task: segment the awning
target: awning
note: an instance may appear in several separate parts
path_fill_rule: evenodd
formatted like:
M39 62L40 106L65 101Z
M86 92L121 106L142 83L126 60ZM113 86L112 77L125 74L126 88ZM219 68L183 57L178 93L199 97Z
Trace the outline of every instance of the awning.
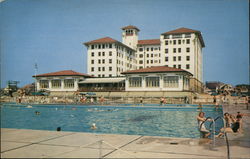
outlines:
M78 82L79 84L83 84L96 83L117 83L124 82L125 80L125 78L88 78L83 81Z

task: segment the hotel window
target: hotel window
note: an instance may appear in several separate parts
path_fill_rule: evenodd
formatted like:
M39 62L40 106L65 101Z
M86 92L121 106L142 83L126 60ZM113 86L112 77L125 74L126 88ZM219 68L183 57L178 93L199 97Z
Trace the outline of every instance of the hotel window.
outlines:
M178 48L178 52L181 53L181 48Z
M102 52L102 56L105 56L105 52Z
M99 58L98 63L99 64L101 64L101 60Z
M165 53L168 53L168 49L165 49Z
M92 51L91 56L94 57L94 52L93 53Z
M105 48L105 44L103 44L102 46L103 50Z
M173 40L173 44L175 45L176 44L176 40Z
M98 48L99 49L101 49L101 45L99 43Z
M109 67L109 71L112 71L112 67Z
M178 40L178 44L181 44L181 40Z
M105 71L105 67L102 67L102 71Z
M98 56L101 56L101 52L98 52Z
M112 44L109 44L109 48L112 48Z
M164 39L169 39L171 37L168 35L164 35Z
M94 45L91 45L91 49L94 49Z
M188 64L186 64L186 69L190 69L190 65Z
M153 51L153 47L151 47L151 51Z
M153 64L153 60L151 60L151 64Z
M176 61L176 56L173 56L173 61Z
M104 73L102 76L103 77L105 77Z
M52 88L61 88L61 80L51 80Z
M151 54L151 57L153 57L153 54Z
M178 68L181 69L181 65L178 65Z
M185 34L185 38L190 38L191 36L191 34Z
M112 74L109 74L109 77L112 77Z
M104 60L103 58L102 63L105 64L105 59Z
M98 77L101 77L100 73L99 75L98 73Z
M178 88L179 86L179 80L178 76L165 76L164 79L164 87L167 88Z
M147 64L149 64L149 60L147 60Z
M147 51L149 51L149 48L147 48Z
M149 54L147 54L147 57L149 57Z
M129 80L129 87L141 87L142 85L142 78L140 77L130 77Z
M64 82L64 88L74 88L74 79L65 79Z
M139 64L143 64L143 60L141 60L140 59Z
M177 38L182 38L182 34L174 34L176 35L172 35L173 40L174 39Z
M91 60L91 64L94 64L94 60Z
M181 56L178 56L178 61L181 61Z
M173 65L174 68L176 68L176 65Z
M109 54L109 56L112 56L112 51L110 51Z
M91 71L93 72L94 71L94 67L91 67Z
M109 63L112 64L112 59L109 59Z
M168 45L168 40L166 40L165 43L165 45Z
M176 48L173 48L173 53L176 53Z
M168 61L168 57L165 57L165 61L167 62Z
M101 71L101 67L98 67L98 71Z
M44 88L42 89L46 88L49 88L49 81L47 80L40 80L39 84L40 82L40 88Z
M140 54L139 57L142 58L143 58L143 54Z
M190 39L186 39L186 44L190 44Z
M139 48L139 51L142 52L143 50L143 48Z
M190 52L190 48L186 48L186 52Z
M159 77L146 77L146 87L159 87L160 79Z
M186 61L190 61L190 56L186 56Z

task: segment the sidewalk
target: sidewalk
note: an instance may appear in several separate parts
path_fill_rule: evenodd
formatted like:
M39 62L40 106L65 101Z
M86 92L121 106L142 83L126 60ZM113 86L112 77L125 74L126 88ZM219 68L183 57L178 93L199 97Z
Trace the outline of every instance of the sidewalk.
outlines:
M77 158L101 158L99 157L108 158L227 158L227 151L224 139L216 139L216 147L213 147L210 140L204 139L176 138L158 137L148 136L126 135L101 134L70 132L44 131L38 130L16 129L1 128L1 158ZM250 158L250 141L245 139L241 136L237 136L230 140L230 148L231 158ZM101 139L104 142L100 142Z

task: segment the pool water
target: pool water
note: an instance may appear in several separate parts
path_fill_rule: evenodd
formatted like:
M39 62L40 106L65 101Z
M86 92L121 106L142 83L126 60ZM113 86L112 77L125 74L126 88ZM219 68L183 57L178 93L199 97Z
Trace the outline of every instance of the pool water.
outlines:
M160 107L158 106L130 106L126 105L112 106L85 106L63 105L32 105L32 108L25 105L5 104L1 106L1 128L35 129L38 130L52 130L56 131L57 127L61 127L62 131L86 132L95 133L122 134L136 135L157 136L176 137L199 138L200 134L198 130L198 125L196 119L198 113L197 106L193 105L169 105ZM215 111L214 106L202 106L206 117L211 117L215 118L222 115L222 109ZM215 123L217 131L222 127L222 120ZM94 122L98 128L94 130L89 129ZM36 114L35 111L40 112L40 114Z

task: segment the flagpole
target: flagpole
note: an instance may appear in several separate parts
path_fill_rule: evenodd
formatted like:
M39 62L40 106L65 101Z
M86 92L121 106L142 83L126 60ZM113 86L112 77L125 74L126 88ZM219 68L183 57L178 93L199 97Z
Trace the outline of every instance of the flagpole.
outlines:
M36 62L34 66L35 68L35 89L34 100L34 104L36 102L36 98L37 86L36 81L37 83L36 75L37 77L37 71L38 67Z

